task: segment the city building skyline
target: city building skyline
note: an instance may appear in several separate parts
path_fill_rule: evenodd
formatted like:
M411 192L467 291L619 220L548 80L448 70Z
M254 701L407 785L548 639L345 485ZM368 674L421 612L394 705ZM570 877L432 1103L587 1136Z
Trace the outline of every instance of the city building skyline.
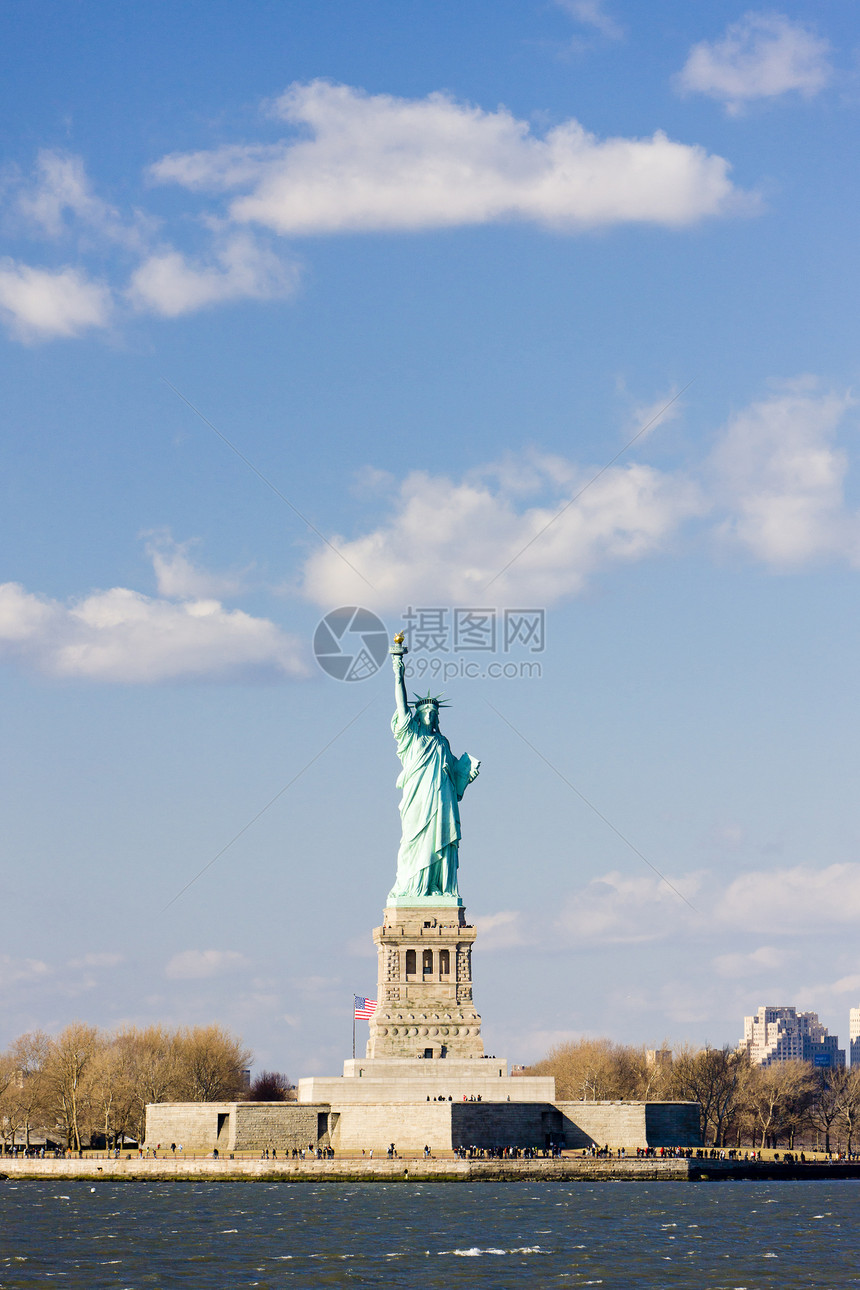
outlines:
M744 1036L739 1047L745 1048L752 1064L766 1067L782 1061L806 1061L819 1068L845 1067L845 1051L838 1048L838 1037L830 1034L814 1011L798 1012L794 1006L775 1006L761 1005L756 1014L744 1017Z
M851 1066L860 1065L860 1006L855 1008L851 1008L849 1012L849 1048L850 1062Z

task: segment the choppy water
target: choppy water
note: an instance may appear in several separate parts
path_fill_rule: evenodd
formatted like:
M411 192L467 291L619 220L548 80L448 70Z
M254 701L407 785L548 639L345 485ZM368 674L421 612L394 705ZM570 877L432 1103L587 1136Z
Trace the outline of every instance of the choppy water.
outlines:
M247 1182L12 1182L0 1183L0 1287L138 1288L188 1286L193 1288L359 1286L475 1288L602 1286L607 1290L688 1287L692 1290L740 1290L860 1287L859 1182L702 1183L314 1184Z

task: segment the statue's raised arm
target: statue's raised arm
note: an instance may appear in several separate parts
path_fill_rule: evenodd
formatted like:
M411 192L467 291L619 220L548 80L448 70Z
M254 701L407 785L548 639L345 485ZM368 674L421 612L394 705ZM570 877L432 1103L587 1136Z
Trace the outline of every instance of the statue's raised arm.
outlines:
M398 633L394 639L394 646L390 651L392 659L395 677L395 701L397 714L402 719L408 717L408 703L405 682L405 655L408 651L404 643L403 633Z

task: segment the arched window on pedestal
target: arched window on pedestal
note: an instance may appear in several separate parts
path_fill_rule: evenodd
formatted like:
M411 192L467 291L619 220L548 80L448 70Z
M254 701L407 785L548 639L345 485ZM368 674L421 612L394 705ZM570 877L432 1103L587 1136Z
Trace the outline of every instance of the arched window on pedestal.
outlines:
M407 976L416 974L416 953L414 949L409 949L406 951L405 964L405 970Z
M433 952L429 949L425 949L422 954L422 971L423 975L432 975L433 971Z
M439 961L440 975L444 976L450 974L450 954L448 949L441 949L439 955Z

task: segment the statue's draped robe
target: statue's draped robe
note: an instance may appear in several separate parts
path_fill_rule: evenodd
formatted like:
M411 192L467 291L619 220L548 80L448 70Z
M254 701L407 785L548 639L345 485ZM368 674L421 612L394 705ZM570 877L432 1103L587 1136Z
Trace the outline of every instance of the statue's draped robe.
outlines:
M396 713L392 719L392 728L403 769L397 780L397 787L403 789L400 807L402 833L395 884L388 898L441 894L457 897L458 844L461 836L458 804L469 782L474 763L468 753L455 760L446 738L437 730L431 730L408 709L403 717Z

